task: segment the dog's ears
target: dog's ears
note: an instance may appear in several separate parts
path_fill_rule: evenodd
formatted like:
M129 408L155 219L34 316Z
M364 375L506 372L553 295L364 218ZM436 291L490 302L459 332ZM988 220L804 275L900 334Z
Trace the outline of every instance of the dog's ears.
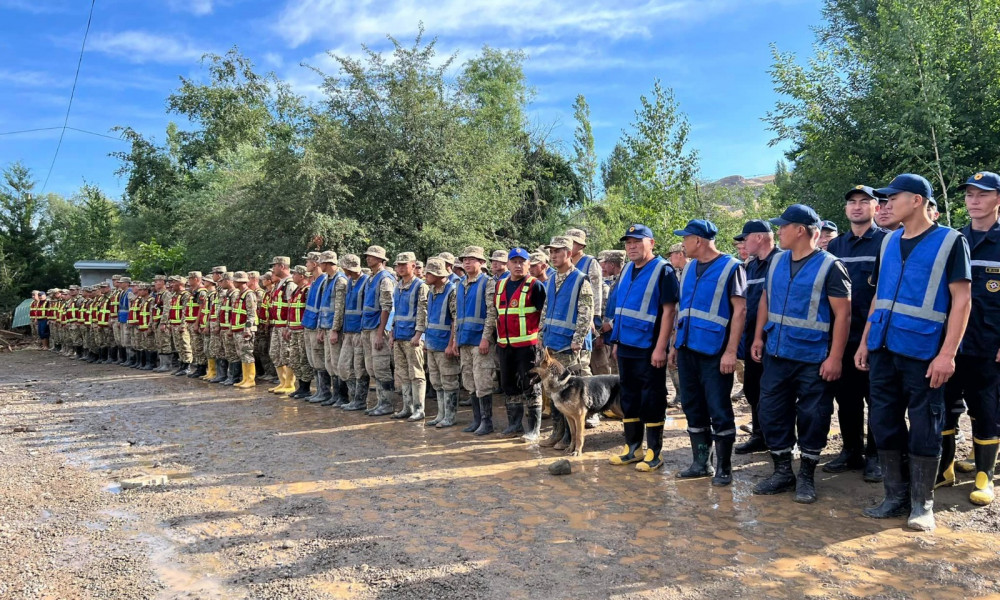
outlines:
M550 349L546 347L546 348L542 349L544 350L544 358L547 360L552 360L552 355L551 357Z

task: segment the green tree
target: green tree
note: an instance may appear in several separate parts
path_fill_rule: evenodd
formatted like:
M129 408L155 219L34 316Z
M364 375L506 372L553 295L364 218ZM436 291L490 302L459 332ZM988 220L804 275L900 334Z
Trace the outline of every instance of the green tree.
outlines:
M36 184L29 169L18 161L7 166L2 173L3 181L0 185L0 306L10 307L29 295L30 291L45 286L46 258L44 254L43 239L40 223L45 207L44 199L33 192Z
M596 196L596 180L598 164L595 148L595 142L590 117L590 108L583 94L577 96L574 102L574 118L576 122L573 147L574 149L573 166L581 185L586 204L592 204Z

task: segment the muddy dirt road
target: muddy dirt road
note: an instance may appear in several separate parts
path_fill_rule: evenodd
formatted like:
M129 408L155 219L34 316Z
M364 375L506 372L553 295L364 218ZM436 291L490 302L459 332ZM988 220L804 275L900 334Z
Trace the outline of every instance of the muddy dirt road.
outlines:
M880 497L880 485L862 483L859 473L817 476L820 501L811 507L794 504L789 496L751 497L750 486L770 471L764 455L737 458L734 486L716 490L705 480L679 482L673 475L690 462L683 417L672 409L665 446L666 468L649 475L607 465L608 452L620 444L619 423L609 422L588 437L585 456L573 460L574 474L554 478L545 468L561 454L496 438L479 439L452 428L444 431L280 399L261 389L246 392L186 379L72 361L47 352L27 350L0 357L0 598L147 599L477 598L502 600L545 598L895 598L962 599L1000 594L998 507L974 508L966 501L971 482L938 493L938 532L927 536L902 530L903 520L880 522L860 517L860 510ZM162 474L170 478L166 485L123 491L120 482L134 476ZM827 454L838 451L835 435Z

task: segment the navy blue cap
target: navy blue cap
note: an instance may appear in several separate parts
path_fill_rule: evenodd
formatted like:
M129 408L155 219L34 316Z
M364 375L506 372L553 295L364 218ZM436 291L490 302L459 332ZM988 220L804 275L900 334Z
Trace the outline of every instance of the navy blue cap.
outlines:
M641 224L634 224L629 226L625 234L620 239L621 243L630 238L637 239L654 239L651 229Z
M993 172L981 171L972 176L963 184L957 187L959 190L963 190L969 186L973 186L980 189L990 191L1000 191L1000 176Z
M846 193L844 197L845 201L850 199L851 196L856 193L862 193L866 195L871 198L877 198L875 191L871 186L861 185L857 185Z
M529 260L530 255L526 249L518 247L514 247L516 248L511 249L508 255L508 260L516 258L520 258L525 260Z
M682 237L692 235L706 239L713 240L716 236L718 232L718 228L710 221L701 219L695 219L688 222L684 229L680 230L674 230L673 234Z
M895 177L887 187L881 188L874 190L876 197L885 197L903 192L907 192L919 195L928 200L933 199L933 191L931 185L927 179L920 175L914 174L902 174Z
M839 231L838 227L834 221L828 220L822 220L821 230L827 230L835 232Z
M751 233L769 233L773 231L769 223L763 220L757 219L747 221L744 225L741 233L733 238L736 241L743 241Z
M815 210L808 206L801 204L794 204L785 209L780 217L770 219L771 223L778 226L782 226L788 224L798 224L819 227L822 222L818 214Z

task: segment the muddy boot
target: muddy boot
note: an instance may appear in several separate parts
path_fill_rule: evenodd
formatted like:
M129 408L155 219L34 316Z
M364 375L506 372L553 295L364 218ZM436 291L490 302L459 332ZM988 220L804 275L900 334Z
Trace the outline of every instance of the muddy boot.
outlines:
M624 465L638 462L643 460L643 456L640 452L642 447L643 439L644 426L638 418L626 418L622 420L625 440L625 445L624 450L620 450L618 454L614 455L609 459L609 463L613 465ZM553 411L553 419L558 413L558 411Z
M524 433L519 440L522 443L536 443L539 439L539 434L542 418L542 406L533 406L523 407L524 413Z
M753 494L760 495L772 495L789 491L795 488L796 484L796 478L792 468L792 456L791 451L779 453L770 452L774 466L774 470L771 476L755 485L753 489Z
M146 356L145 352L141 351L133 351L136 353L137 359L135 366L133 368L139 370L143 370L146 365Z
M815 488L814 475L818 460L803 455L800 460L800 469L796 481L796 485L794 501L803 504L810 504L815 502L817 498Z
M181 362L176 371L171 374L174 376L181 376L186 375L189 367L189 363Z
M435 390L435 393L437 405L437 412L435 418L427 422L427 426L436 426L445 419L446 411L447 399L443 390Z
M88 351L87 356L85 362L89 364L93 364L99 361L99 355L97 352L90 350L92 351Z
M192 364L187 375L187 377L192 379L201 377L205 372L206 366L198 364Z
M341 408L349 403L352 399L353 395L348 386L348 382L345 380L338 377L334 377L333 380L336 384L336 388L338 391L338 395L334 395L334 397L337 401L330 406L337 408Z
M236 382L237 370L239 367L240 363L234 361L232 362L227 362L227 374L226 379L221 382L224 386L233 386Z
M689 432L689 436L692 450L693 462L688 468L676 474L678 478L697 478L710 476L714 475L714 469L711 465L712 445L712 437L710 431Z
M128 359L124 366L133 366L133 367L137 364L138 360L137 354L135 350L129 348L127 351L127 355ZM126 349L120 347L120 352L125 352Z
M289 394L289 398L300 399L307 399L311 394L311 381L306 381L298 380L294 391Z
M157 365L153 364L158 360L158 354L154 351L146 351L146 367L142 370L149 371L153 371Z
M523 395L506 404L507 426L499 435L504 438L512 438L521 436L524 432L522 421L524 414Z
M401 392L402 400L402 408L398 411L392 414L390 418L397 419L401 419L409 417L413 412L412 407L413 401L412 386L412 382L403 382Z
M942 452L934 488L949 487L954 486L956 482L955 465L956 443L956 429L953 428L942 432Z
M972 448L969 453L966 459L956 461L955 466L955 471L963 473L972 473L975 471L974 456L974 448Z
M444 406L445 410L445 418L437 424L435 428L444 428L454 426L457 418L457 411L459 400L459 390L453 390L451 391L443 391L445 398L445 402Z
M556 442L553 446L553 450L564 450L568 448L573 444L572 435L572 431L565 421L565 416L563 416L564 426L561 439Z
M339 406L342 402L341 387L339 377L331 376L328 372L324 371L322 373L326 380L325 384L326 388L324 400L318 404L322 406Z
M370 411L369 416L384 416L393 414L393 404L390 395L393 385L393 380L380 381L376 380L376 388L378 399L378 404Z
M482 418L480 399L473 394L471 396L471 404L473 416L473 421L466 427L462 431L466 433L474 433L480 426Z
M894 518L905 516L910 513L909 472L903 453L899 451L878 451L879 459L882 466L884 493L884 498L879 505L864 509L863 513L866 517L878 519Z
M86 356L84 352L84 348L81 346L77 346L75 347L76 359L79 360L85 360Z
M475 430L474 435L481 436L486 435L494 431L493 423L492 419L493 409L492 395L487 395L481 398L480 397L481 420L479 427Z
M882 482L883 478L883 475L879 459L877 454L865 456L865 467L863 473L863 480L867 482L874 482L872 483Z
M545 447L553 447L563 439L565 431L568 427L564 416L557 410L553 410L551 415L552 423L552 430L549 437L539 443L540 446Z
M911 508L907 523L907 527L914 530L928 532L933 531L936 526L933 512L934 496L934 484L937 474L939 463L939 457L926 457L910 455L909 460L910 482L910 500Z
M464 398L460 398L459 406L473 406L473 399L477 397L474 392L469 394Z
M165 371L165 362L164 355L157 353L157 367L153 369L153 373L160 373Z
M119 358L118 354L119 350L117 346L107 348L107 351L101 360L105 364L119 364Z
M864 468L865 464L865 460L861 450L852 448L844 448L837 457L827 463L822 467L822 471L828 473L840 473L853 470L858 470Z
M715 474L711 482L713 486L727 486L731 484L732 480L732 473L731 458L735 441L734 437L717 437L714 439L715 447L715 455L716 461Z
M217 372L216 376L210 380L210 383L223 383L228 377L229 361L225 359L217 359L217 364L216 368Z
M640 472L650 472L660 468L663 464L661 456L663 433L663 422L656 424L645 424L647 450L642 461L636 464L635 469Z
M347 411L357 411L366 409L369 381L369 377L365 376L352 381L354 384L354 393L351 402L341 408Z
M330 379L329 374L325 370L315 370L316 392L305 399L310 403L317 404L321 404L329 400L332 396L330 389Z
M412 422L425 420L426 380L416 380L411 383L411 390L412 398L411 403L412 413L408 420Z
M979 440L974 438L973 445L976 467L975 489L970 493L970 502L976 505L985 506L991 504L995 498L993 481L998 450L997 440Z

